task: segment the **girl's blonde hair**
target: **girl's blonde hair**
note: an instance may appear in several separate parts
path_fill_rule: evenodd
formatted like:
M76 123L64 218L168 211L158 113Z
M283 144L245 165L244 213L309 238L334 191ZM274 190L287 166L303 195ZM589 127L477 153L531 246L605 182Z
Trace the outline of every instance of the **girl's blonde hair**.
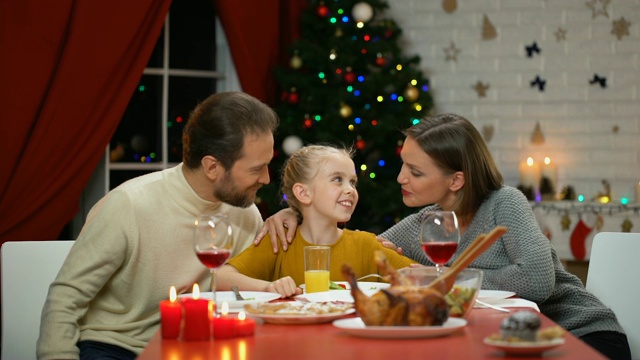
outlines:
M309 184L318 173L328 158L335 155L343 155L352 158L354 151L352 148L338 147L327 145L309 145L299 149L286 161L282 172L281 187L281 191L284 200L290 208L294 210L298 216L300 223L302 220L302 214L300 210L300 203L293 193L293 187L295 183Z

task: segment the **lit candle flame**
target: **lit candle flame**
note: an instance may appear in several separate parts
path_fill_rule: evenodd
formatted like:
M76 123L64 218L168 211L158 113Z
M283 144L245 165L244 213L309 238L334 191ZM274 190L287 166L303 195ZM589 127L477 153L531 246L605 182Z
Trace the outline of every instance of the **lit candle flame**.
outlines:
M246 319L246 315L244 311L240 311L238 315L238 320L243 321Z
M227 302L225 300L222 304L221 313L226 316L229 312L229 306Z
M545 157L544 159L544 163L547 165L549 165L551 161L549 157Z
M175 286L171 286L170 289L170 291L169 298L171 302L175 302L177 298L177 295Z
M533 159L532 157L528 157L527 160L527 165L529 166L533 166Z
M199 286L197 283L193 285L193 289L192 294L193 299L198 299L200 297L200 293Z

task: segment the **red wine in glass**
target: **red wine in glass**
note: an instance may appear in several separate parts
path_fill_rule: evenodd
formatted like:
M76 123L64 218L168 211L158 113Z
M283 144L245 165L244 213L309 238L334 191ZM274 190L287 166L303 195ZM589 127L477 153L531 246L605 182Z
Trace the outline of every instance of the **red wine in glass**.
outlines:
M429 259L436 264L443 265L452 257L458 247L458 243L454 242L431 242L422 244L422 247Z
M443 272L442 268L453 256L457 249L460 238L460 233L457 218L454 212L441 210L442 211L433 211L425 212L421 221L419 234L420 244L430 261L436 265L437 272L439 275Z
M225 264L229 258L234 244L234 240L232 234L232 229L230 223L226 217L222 215L202 214L196 218L193 242L193 246L194 252L202 264L210 269L212 277L212 289L214 301L216 305L216 313L218 309L216 289L216 270Z
M203 264L209 268L214 268L216 269L224 265L227 260L230 256L230 251L225 249L209 249L211 250L198 251L196 254L199 259Z

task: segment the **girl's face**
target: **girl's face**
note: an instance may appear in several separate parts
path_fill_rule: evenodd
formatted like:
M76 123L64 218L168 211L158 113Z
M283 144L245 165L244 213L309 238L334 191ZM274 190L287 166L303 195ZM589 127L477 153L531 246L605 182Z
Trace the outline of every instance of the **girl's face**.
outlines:
M349 220L354 211L359 198L356 187L357 183L357 179L354 162L347 155L332 155L324 160L320 165L320 169L312 181L309 188L311 199L309 210L318 215L324 216L336 222L345 222ZM305 218L312 214L303 214Z
M430 204L436 204L448 211L455 200L455 192L451 190L453 176L444 174L435 164L433 160L423 151L415 140L408 136L405 141L401 152L401 156L403 163L399 174L397 180L401 187L404 204L409 207L421 207Z

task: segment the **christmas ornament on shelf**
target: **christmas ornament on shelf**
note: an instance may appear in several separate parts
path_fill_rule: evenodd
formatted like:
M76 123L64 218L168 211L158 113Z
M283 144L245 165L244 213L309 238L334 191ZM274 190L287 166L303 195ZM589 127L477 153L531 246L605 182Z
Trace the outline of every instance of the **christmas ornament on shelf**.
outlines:
M575 191L573 187L569 185L566 185L562 190L560 196L561 200L565 200L574 201L576 200L576 195Z
M405 56L399 43L402 31L393 19L386 17L385 11L389 6L388 0L308 0L309 5L300 15L301 36L290 46L290 62L287 66L277 67L274 73L277 84L283 92L279 102L274 107L281 120L275 140L279 150L284 140L292 135L300 138L304 144L323 143L351 146L355 148L354 161L359 171L359 192L364 193L375 193L376 196L362 197L349 223L348 227L378 232L390 227L396 219L409 214L411 210L398 201L399 188L396 179L402 163L399 153L404 136L400 130L408 128L426 116L433 106L429 82L421 72L420 59L417 55ZM276 213L282 206L279 196L279 178L273 177L272 182L261 189L261 198L269 204L269 213ZM272 168L279 169L285 159L281 156L272 160ZM293 58L297 56L301 58L300 67Z

